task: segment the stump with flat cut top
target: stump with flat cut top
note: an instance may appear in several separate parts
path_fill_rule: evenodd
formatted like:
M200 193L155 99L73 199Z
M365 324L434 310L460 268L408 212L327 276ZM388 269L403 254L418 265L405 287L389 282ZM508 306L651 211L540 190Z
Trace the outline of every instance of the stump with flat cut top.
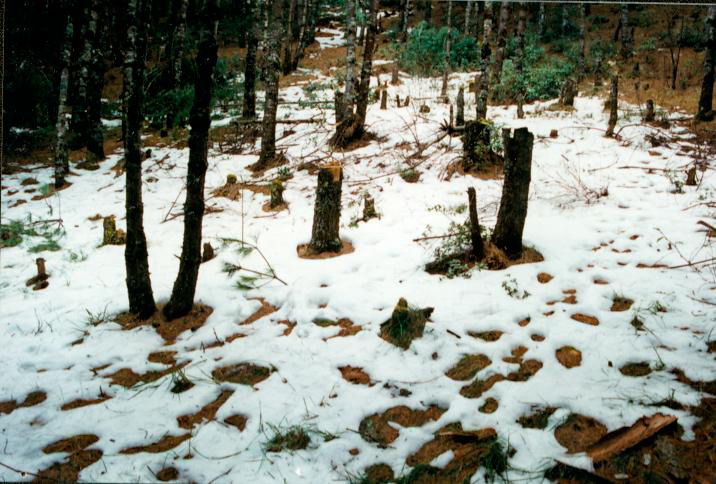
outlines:
M312 237L308 247L312 253L332 252L339 252L342 246L339 234L339 227L341 204L342 168L340 164L330 164L320 169L318 175L312 232Z

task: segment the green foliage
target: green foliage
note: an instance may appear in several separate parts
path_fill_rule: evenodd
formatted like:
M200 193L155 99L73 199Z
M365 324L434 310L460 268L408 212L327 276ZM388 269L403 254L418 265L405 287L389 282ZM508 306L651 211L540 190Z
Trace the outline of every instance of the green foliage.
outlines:
M644 39L643 39L638 48L639 52L647 53L651 53L657 51L657 39L653 37L649 37Z
M517 299L524 299L530 296L529 292L525 290L520 291L519 285L515 279L512 277L502 281L501 285L510 297Z
M41 237L42 241L30 247L27 251L34 253L45 251L56 251L61 249L57 239L65 234L64 229L61 224L53 225L55 224L47 222L33 223L30 217L24 222L19 220L12 220L7 224L0 224L0 248L11 247L17 246L23 241L25 237Z
M706 30L702 28L698 28L691 25L685 25L681 37L681 47L689 48L689 47L699 51L703 50L707 46L708 40Z
M403 45L393 46L398 53L400 68L414 74L426 76L444 71L444 47L448 29L444 27L439 29L428 27L426 22L422 22L411 31L408 41ZM478 59L478 46L474 38L462 35L457 29L452 29L451 40L450 66L452 70L469 69L476 67Z
M558 97L563 83L572 74L574 69L574 65L567 61L557 58L553 58L550 63L538 66L527 71L527 86L526 101L543 100Z
M616 47L615 43L601 39L596 39L591 41L589 45L589 58L595 60L605 60L614 57L616 54Z

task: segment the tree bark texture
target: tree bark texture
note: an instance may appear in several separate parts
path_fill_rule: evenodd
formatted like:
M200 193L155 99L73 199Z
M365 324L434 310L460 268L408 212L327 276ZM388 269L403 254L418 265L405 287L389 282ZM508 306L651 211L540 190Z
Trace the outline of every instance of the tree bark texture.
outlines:
M450 57L451 45L452 23L452 7L453 3L452 0L448 0L447 23L447 34L445 42L444 55L444 66L441 92L441 96L446 102L448 93L448 79L450 71Z
M522 237L528 206L529 187L531 176L531 166L534 137L526 128L519 128L514 130L513 136L506 136L505 155L505 174L501 202L498 212L496 225L492 237L492 241L498 248L502 249L509 258L514 259L519 258L522 253Z
M578 5L579 13L578 26L579 44L578 48L579 54L577 64L577 83L579 83L583 80L585 75L586 53L586 4L582 3Z
M255 87L257 70L256 69L256 54L259 36L259 7L260 9L259 0L248 0L249 16L249 27L247 31L247 48L245 61L244 78L244 91L242 107L242 119L256 119L256 96Z
M378 0L369 0L366 23L367 31L365 37L360 82L357 97L356 117L358 122L357 133L362 134L364 130L370 87L370 81L372 70L372 65L373 55L375 48L375 41L377 33L377 18Z
M483 31L482 43L480 55L480 71L477 79L475 83L476 87L476 116L478 120L487 118L487 105L490 83L491 61L491 51L492 23L492 3L485 3L485 9Z
M478 219L476 197L476 192L473 186L468 188L468 193L470 228L472 248L472 254L475 260L481 260L485 257L484 244L482 237Z
M645 112L643 116L643 121L646 122L653 122L655 118L655 114L654 103L653 99L647 99Z
M267 41L264 64L265 98L262 133L261 150L257 164L257 168L267 166L276 156L275 144L276 126L276 116L278 104L279 76L281 70L280 51L282 33L282 15L281 0L268 0L269 4L265 7L270 9L269 27L266 33Z
M490 136L488 124L483 120L466 121L463 135L463 158L462 162L464 171L468 171L480 168L488 159Z
M463 34L467 36L471 35L472 27L472 14L473 0L467 0L465 4L465 12L464 21Z
M625 3L620 5L620 46L620 54L623 59L629 59L633 54L634 28L629 26L629 21L628 4Z
M509 18L509 2L503 0L500 5L498 29L497 34L497 44L495 54L495 63L492 72L492 79L490 79L490 86L494 86L500 83L503 64L505 55L507 40L507 34Z
M613 136L615 127L618 120L618 75L613 75L611 79L611 85L609 101L610 117L609 116L608 127L606 132L606 136L609 137Z
M527 7L525 1L519 4L517 30L516 35L517 39L516 68L518 86L517 103L517 115L519 119L524 119L524 114L523 106L526 96L526 83L524 79L525 47L525 31L527 19Z
M184 207L184 234L178 274L175 280L171 296L163 311L166 318L172 320L187 314L192 310L201 257L202 224L204 211L204 190L208 150L208 138L211 116L211 105L214 79L214 70L217 62L218 44L215 36L218 20L218 0L205 0L200 13L200 36L196 60L197 70L194 98L190 115L189 157L186 188L186 199Z
M188 0L174 0L173 4L174 14L174 30L170 38L169 59L168 59L170 74L170 88L176 92L181 85L182 67L182 63L184 51L184 46L186 34L186 20ZM168 110L165 122L166 129L170 130L174 128L176 115L176 104L174 103Z
M288 75L292 70L293 62L292 57L293 47L292 49L293 42L293 38L295 34L293 28L294 23L293 21L296 10L296 0L290 0L288 13L288 17L285 22L286 26L286 34L284 37L285 44L284 49L283 74Z
M713 5L708 8L708 12L706 21L707 45L704 54L704 69L700 95L697 114L696 118L700 120L712 120L714 117L713 106L714 78L716 58L716 6Z
M346 10L346 40L347 50L346 63L345 86L343 102L344 112L344 118L353 113L354 103L354 74L356 62L356 0L345 0Z
M141 319L146 319L156 311L149 273L147 246L143 223L141 150L140 134L143 117L144 78L149 0L128 0L127 13L127 40L123 71L123 92L125 111L123 120L126 182L126 213L127 237L125 251L126 280L129 302L129 312L136 315Z
M464 88L461 86L459 89L456 102L457 109L456 116L456 120L455 122L456 126L460 126L464 125L465 121L464 114L464 106L465 102L464 97Z
M62 48L61 55L61 71L56 128L56 136L54 170L55 188L58 189L62 187L66 184L66 177L69 172L69 161L67 140L68 130L68 116L69 112L67 104L70 52L73 32L72 17L68 16Z
M338 252L341 248L341 241L339 235L339 229L341 206L341 189L343 176L342 167L338 164L333 164L320 169L318 175L311 241L309 245L310 250L315 253L330 252Z

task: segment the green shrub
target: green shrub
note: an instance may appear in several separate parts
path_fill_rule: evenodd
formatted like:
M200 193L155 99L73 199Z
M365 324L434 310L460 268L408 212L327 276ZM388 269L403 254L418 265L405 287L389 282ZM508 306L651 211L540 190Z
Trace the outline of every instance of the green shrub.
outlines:
M648 37L643 40L640 44L638 48L639 52L647 53L651 53L657 51L657 39L653 37Z
M565 60L554 58L550 63L538 66L527 71L527 88L526 101L543 100L558 97L563 83L573 72L574 68L573 64Z
M447 28L436 29L428 26L425 22L421 22L418 26L411 31L409 38L405 45L394 46L399 53L399 61L401 68L411 73L425 76L441 72L444 68L444 46L447 33ZM463 35L454 28L451 34L451 52L450 59L451 69L455 70L476 68L478 59L478 46L474 38Z

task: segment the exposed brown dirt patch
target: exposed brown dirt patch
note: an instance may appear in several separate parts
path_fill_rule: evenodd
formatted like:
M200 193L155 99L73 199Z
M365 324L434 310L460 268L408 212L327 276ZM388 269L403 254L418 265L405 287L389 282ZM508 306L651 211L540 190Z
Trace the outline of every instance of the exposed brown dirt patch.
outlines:
M282 320L277 322L282 325L286 326L282 334L282 336L289 336L292 332L296 326L297 324L296 322L292 322L288 320Z
M580 313L576 313L571 316L571 319L581 323L595 326L599 325L599 321L596 317Z
M165 482L179 479L179 473L177 469L173 467L165 467L157 472L154 476L160 481Z
M108 378L111 380L111 384L122 386L126 388L130 388L140 383L150 383L158 380L163 377L179 370L188 364L188 361L179 365L176 365L161 371L149 371L143 374L138 374L128 368L122 368L110 374L103 377Z
M459 360L458 363L446 372L446 376L454 380L461 381L471 380L477 373L491 364L491 360L484 354L473 354L471 355L466 355Z
M130 455L144 452L151 453L163 453L176 447L185 441L191 438L192 434L191 433L187 433L176 436L166 436L154 443L142 446L137 446L124 449L120 451L120 454Z
M15 409L29 407L37 405L45 401L47 397L46 393L43 391L36 391L28 394L22 402L18 403L17 401L13 400L4 401L0 402L0 414L11 414Z
M260 308L247 318L239 324L242 325L246 325L251 324L264 317L276 312L278 308L272 305L262 298L256 298L255 300L259 301L261 304Z
M153 363L159 363L169 365L175 365L176 361L174 357L177 353L176 351L162 351L158 352L154 352L149 354L147 360Z
M381 484L391 482L393 482L395 477L392 469L389 465L381 463L369 466L364 471L366 483L373 484Z
M195 304L189 314L185 316L171 321L167 321L162 312L162 305L155 314L146 320L140 320L134 315L127 313L120 314L117 318L117 323L125 330L130 330L142 326L150 326L154 328L160 336L168 342L174 342L179 335L185 331L195 331L201 327L212 313L214 308L200 304Z
M251 386L268 379L274 369L246 362L237 364L216 368L212 372L213 378L219 381L228 382Z
M545 284L549 282L554 278L553 276L549 274L544 272L540 272L537 276L538 283Z
M62 411L67 411L82 407L94 405L99 404L112 398L101 391L97 399L79 399L73 400L62 405L61 408Z
M564 423L558 426L555 430L554 434L557 441L571 453L583 452L603 438L607 433L607 428L600 422L592 418L577 414L571 414Z
M500 374L494 374L483 380L482 379L478 379L460 389L460 394L466 398L478 398L485 392L492 388L495 383L505 380L504 376Z
M594 284L599 285L608 285L609 283L608 281L601 279L594 279L593 282Z
M43 448L43 452L46 454L57 453L68 453L70 454L88 447L97 442L100 438L93 434L81 434L75 436L59 440Z
M348 366L339 367L339 371L340 371L343 378L350 383L366 385L371 385L371 381L370 377L363 369L359 367Z
M634 362L623 365L620 369L620 371L623 375L633 377L641 377L649 375L652 371L648 362Z
M523 428L544 429L547 427L549 418L557 409L553 407L532 407L532 413L520 417L517 421Z
M485 257L482 261L476 261L470 252L465 252L453 254L438 260L427 263L424 269L430 274L448 275L451 265L455 261L462 263L471 269L475 267L478 262L482 262L491 270L501 270L516 265L540 262L544 261L544 257L536 250L530 247L523 247L522 254L519 258L513 259L508 258L502 250L489 241L484 241Z
M228 417L223 421L227 424L236 427L240 431L245 430L246 424L249 418L243 415L237 414Z
M480 413L490 414L494 413L498 408L499 404L496 398L488 397L483 405L479 409Z
M447 409L433 405L424 410L413 410L406 406L399 406L393 407L380 414L376 414L365 417L361 422L359 426L359 432L363 439L369 442L374 442L382 446L386 446L396 440L399 434L398 430L388 424L392 421L403 427L418 427L423 425L429 421L437 421Z
M630 309L634 302L633 300L625 297L619 296L615 296L612 301L614 301L609 311L616 312L621 312L626 311Z
M303 259L318 260L329 259L354 252L354 247L350 242L343 240L341 243L341 249L336 252L324 252L316 253L311 250L309 244L301 244L297 246L297 256Z
M224 390L216 399L203 407L196 413L177 417L178 427L189 430L193 429L196 425L214 420L216 414L219 409L231 396L234 392L231 390Z
M498 330L492 330L490 331L478 332L468 331L468 335L472 337L480 339L487 342L494 342L498 340L504 333Z
M79 479L79 474L84 468L88 467L101 459L103 452L98 449L88 449L75 452L68 456L63 462L54 464L48 468L40 471L37 473L33 482L77 482Z
M346 337L353 336L361 331L363 326L357 325L347 318L341 318L337 320L334 320L319 318L313 320L313 323L321 327L338 327L340 328L339 332L329 337L323 338L324 342L337 337Z
M270 188L268 184L242 183L228 183L215 189L212 193L213 196L226 198L233 201L239 200L243 191L245 190L264 195L270 195Z
M541 361L534 359L529 359L521 363L518 370L507 375L507 379L511 381L516 381L523 382L529 380L533 376L541 369L543 365Z
M582 359L582 355L580 351L573 347L569 346L565 346L560 348L556 352L556 357L560 364L561 364L567 368L572 368L580 366Z
M545 336L538 334L532 334L530 337L533 341L540 342L545 340Z

